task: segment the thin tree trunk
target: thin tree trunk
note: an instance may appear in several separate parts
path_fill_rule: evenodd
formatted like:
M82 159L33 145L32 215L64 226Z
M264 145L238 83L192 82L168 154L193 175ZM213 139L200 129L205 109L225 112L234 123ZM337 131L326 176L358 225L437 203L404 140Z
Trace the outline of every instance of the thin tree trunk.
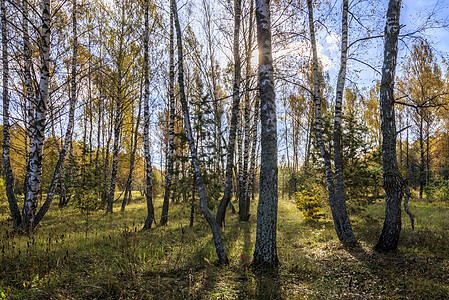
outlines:
M252 45L253 11L253 0L251 0L250 6L249 27L249 31L248 42L246 48L246 61L245 96L244 121L244 139L243 162L243 168L242 173L243 177L241 183L239 202L239 217L240 221L247 221L249 218L250 199L247 195L249 170L248 169L249 162L250 130L250 90L249 92L250 84L251 62Z
M188 106L184 88L183 56L181 29L178 16L176 0L171 0L171 2L174 19L177 38L178 52L178 80L180 96L184 119L185 128L189 145L192 163L195 174L199 194L201 211L211 227L216 250L220 264L230 264L224 249L219 227L214 216L208 208L207 204L206 191L203 183L203 179L200 166L198 161L195 143L193 137Z
M28 181L28 187L23 209L23 218L21 226L21 230L30 231L33 227L38 203L39 195L41 191L42 171L42 164L43 148L45 136L46 118L48 104L49 94L50 60L50 45L51 7L51 0L43 0L42 13L41 50L42 48L41 59L41 71L38 98L34 123L34 127L35 133L30 144L30 167Z
M114 132L113 155L112 166L111 173L108 198L107 207L106 213L113 213L113 207L115 191L117 178L118 164L118 160L120 137L121 126L122 112L123 108L122 107L122 88L121 84L122 78L121 65L118 65L118 71L117 94L117 109L116 114L114 118Z
M259 88L261 100L261 160L260 183L260 193L257 211L257 217L256 238L253 262L252 263L255 268L266 268L271 269L276 267L279 263L277 252L276 235L278 196L278 166L276 108L273 72L271 41L270 5L268 0L256 0L257 37L259 52Z
M257 162L256 161L258 133L258 126L260 110L260 97L258 93L256 96L256 101L254 109L254 117L252 129L252 143L250 160L249 175L248 183L246 192L247 194L246 196L249 202L253 188L255 175L256 171L256 166Z
M76 14L77 4L76 0L73 0L72 22L73 28L73 46L71 78L71 94L70 101L69 118L65 136L65 139L63 147L60 152L58 160L55 168L54 173L47 195L46 200L36 215L36 217L33 226L36 227L42 219L50 207L52 203L56 187L58 183L67 152L71 143L74 124L75 107L77 98L76 91L77 87L76 82L76 74L77 52L78 45L77 41L77 37Z
M396 130L394 106L394 87L395 71L397 62L399 27L399 20L401 5L401 0L390 0L387 13L387 18L385 32L384 57L380 93L381 125L382 137L382 148L384 188L386 193L386 202L385 219L381 235L375 247L376 251L384 251L397 249L398 242L401 229L401 202L403 195L403 191L404 181L399 171L396 154Z
M9 74L8 51L7 40L8 42L7 30L6 11L5 0L1 0L1 23L2 45L2 55L3 77L3 88L2 92L3 108L3 161L6 183L6 193L13 222L13 227L17 229L21 222L21 215L14 192L14 178L10 162L10 134L9 111L9 92L8 88Z
M138 113L136 122L136 126L134 132L133 143L130 160L130 167L128 176L125 188L125 193L121 209L122 212L125 211L125 206L130 203L130 202L132 195L132 189L133 173L135 162L135 156L137 148L138 136L138 128L140 127L141 107L141 97L140 97L138 105L139 105L138 109Z
M26 101L27 111L26 115L27 127L27 131L28 139L30 143L33 139L34 133L35 131L33 127L34 126L33 122L35 115L35 107L34 92L31 74L31 49L28 30L28 1L24 0L23 3L23 24L22 22L23 30L23 38L24 72L26 92ZM26 149L26 172L23 191L24 196L26 196L28 188L28 179L30 171L29 158L29 149Z
M190 217L190 221L189 226L192 227L193 227L194 221L195 202L195 191L196 189L195 176L193 176L192 185L192 197L191 206Z
M324 161L325 167L325 171L328 188L329 200L330 205L335 223L334 209L333 211L335 200L335 189L330 155L326 148L322 137L321 110L322 100L320 96L320 85L318 75L318 65L317 48L316 44L314 23L313 12L313 7L312 0L308 0L307 2L309 14L309 26L312 46L313 58L313 80L314 92L313 96L315 104L315 112L316 134L317 143L322 157ZM338 228L339 227L335 226L338 234Z
M240 96L240 86L241 68L240 63L239 42L241 7L241 0L235 0L234 3L235 14L234 25L234 40L233 45L234 49L234 72L233 95L233 101L231 115L231 119L228 144L227 148L226 161L225 184L224 193L218 207L216 216L218 225L220 226L224 225L226 210L232 196L232 179L234 164L235 141L236 137L237 124L239 116Z
M346 197L344 189L343 164L341 137L342 106L343 94L345 84L347 60L348 30L348 0L343 0L342 27L342 37L341 52L340 69L338 77L336 93L335 115L334 122L334 154L335 176L335 202L330 204L336 231L339 238L343 243L354 243L357 241L354 235L346 207Z
M174 12L170 11L170 46L169 53L170 57L169 68L169 127L168 151L167 168L165 182L165 188L164 199L161 216L160 225L166 225L168 220L168 213L169 207L171 186L173 175L174 147L174 134L175 112L174 76L174 34L173 13Z
M425 162L424 164L425 159L424 154L424 147L423 126L423 121L422 110L419 115L420 119L419 134L420 156L420 163L419 182L420 186L419 193L419 198L422 199L423 195L424 184L425 178L425 173L424 168Z
M146 179L146 189L147 215L143 229L150 229L154 220L154 209L152 196L152 166L150 150L150 144L149 129L150 125L149 96L150 91L149 88L149 23L149 0L145 0L145 14L144 49L144 118L144 144Z

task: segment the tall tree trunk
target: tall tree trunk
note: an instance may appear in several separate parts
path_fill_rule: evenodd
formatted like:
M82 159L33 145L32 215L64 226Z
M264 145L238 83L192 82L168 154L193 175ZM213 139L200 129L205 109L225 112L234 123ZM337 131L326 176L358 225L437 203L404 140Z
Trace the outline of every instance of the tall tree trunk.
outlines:
M118 159L120 139L121 124L123 107L122 106L122 77L121 66L119 62L118 69L117 96L117 107L116 114L114 118L114 134L113 153L113 157L112 164L108 198L107 207L106 213L113 213L113 207L115 191L117 178L118 164Z
M252 141L250 161L249 174L248 183L246 192L246 196L249 202L253 188L255 175L256 171L256 155L258 135L258 126L260 110L260 97L258 93L256 96L256 100L254 110L254 117L252 129Z
M397 61L399 29L400 31L399 21L401 5L401 0L390 0L387 13L387 18L385 32L384 58L380 91L381 129L383 138L382 143L383 175L384 187L386 194L386 211L385 219L381 235L375 247L376 251L384 251L397 249L398 242L401 229L401 202L403 195L403 191L404 181L399 171L396 154L396 130L394 104L394 94L395 72Z
M14 228L18 228L21 222L21 215L14 192L14 178L10 162L10 134L9 111L9 92L8 87L9 75L8 48L7 44L8 40L7 31L6 8L5 3L6 0L2 0L0 4L1 6L1 23L2 45L2 55L3 77L3 88L2 92L3 108L3 161L6 183L6 192Z
M50 60L50 45L51 7L51 0L43 0L42 13L41 50L42 48L41 61L40 80L38 98L36 108L36 112L33 129L35 133L30 144L30 167L28 181L28 187L23 209L23 217L21 229L27 231L32 230L38 203L39 195L41 191L42 169L42 164L43 148L45 136L46 118L48 104L49 94Z
M76 0L73 0L72 23L73 45L72 52L71 88L70 104L68 125L66 130L65 137L64 145L59 154L59 158L55 167L54 174L48 191L47 192L46 200L36 215L35 220L33 226L36 227L39 223L50 207L52 203L54 196L55 191L68 150L72 140L72 136L74 124L75 107L77 98L76 91L77 87L76 82L76 74L77 52L78 45L77 40L76 12L77 8L77 4Z
M237 124L239 116L240 96L240 86L241 68L239 48L239 38L241 18L241 0L235 0L234 3L235 16L234 23L234 39L233 43L234 57L234 72L233 95L233 101L231 115L231 119L228 144L227 148L226 161L225 184L224 193L218 207L216 216L218 225L221 226L224 224L227 205L229 204L232 196L232 179L234 164L235 141L236 137Z
M257 219L256 238L253 262L254 268L275 268L278 264L276 237L277 231L278 182L277 137L276 108L274 85L271 42L270 4L269 0L256 0L257 37L259 53L259 84L261 115L261 160L260 183L260 193L257 211Z
M419 192L419 197L421 200L423 196L423 192L425 181L425 173L424 164L425 166L424 146L423 121L422 110L421 110L419 115L420 119L419 134L420 156L420 162L419 183L420 187Z
M160 225L166 225L168 220L168 213L169 207L171 186L173 175L174 147L174 134L175 112L174 76L174 34L173 13L174 12L170 11L170 43L169 56L170 54L169 63L169 120L169 129L167 166L167 170L165 180L165 188L164 199L161 216Z
M130 202L132 195L132 188L133 174L135 162L135 156L137 149L137 145L139 134L138 135L138 130L140 126L141 108L141 98L143 97L140 97L138 105L139 105L138 109L138 113L136 122L136 126L134 132L133 143L131 152L130 157L130 164L128 176L127 181L125 187L125 193L122 204L121 211L125 211L125 206ZM142 87L140 90L142 91Z
M23 38L24 72L26 92L26 102L27 110L26 114L27 130L27 134L30 144L34 135L33 122L35 115L35 101L34 99L35 95L32 81L31 72L31 68L32 64L31 59L31 48L29 35L28 30L28 1L24 0L22 5L23 13L23 24L22 22ZM26 173L24 182L23 187L23 194L26 196L28 188L28 180L30 167L29 162L29 149L26 149Z
M312 0L307 1L309 16L309 27L311 39L313 58L313 81L314 91L313 96L315 104L315 113L316 135L317 143L322 157L323 157L325 168L326 179L328 187L329 201L333 216L335 221L334 211L335 203L335 189L330 155L325 146L322 135L321 113L321 109L322 101L320 94L320 85L318 75L318 65L317 48L316 44L314 23L313 12L313 7ZM337 225L336 227L337 232L338 234Z
M348 36L348 0L343 0L342 23L342 35L341 52L340 69L338 77L336 92L335 117L334 120L334 154L335 176L335 202L330 204L336 231L339 238L343 243L355 243L356 241L349 218L346 207L346 198L344 188L343 165L341 138L342 105L342 103L345 84L347 60Z
M146 178L146 189L147 215L144 226L144 229L150 229L154 220L154 209L152 196L152 166L150 150L150 142L149 131L150 123L149 92L150 94L149 85L149 17L149 0L145 0L144 8L145 18L144 41L144 147Z
M247 195L248 185L249 181L248 180L249 172L248 168L249 162L250 131L250 90L249 92L250 84L251 65L252 43L253 15L253 0L251 0L250 6L249 27L248 41L246 45L246 61L245 96L244 121L244 141L243 160L242 185L240 189L239 206L239 217L240 221L247 221L249 218L250 199Z
M224 249L219 227L215 218L208 208L207 204L206 191L203 183L203 179L200 166L198 161L195 143L190 122L189 110L184 88L183 56L181 29L178 16L176 0L171 0L171 2L174 19L177 38L178 52L178 82L184 120L185 128L189 145L192 163L196 179L199 194L201 211L208 222L211 228L215 245L216 251L220 264L230 264Z

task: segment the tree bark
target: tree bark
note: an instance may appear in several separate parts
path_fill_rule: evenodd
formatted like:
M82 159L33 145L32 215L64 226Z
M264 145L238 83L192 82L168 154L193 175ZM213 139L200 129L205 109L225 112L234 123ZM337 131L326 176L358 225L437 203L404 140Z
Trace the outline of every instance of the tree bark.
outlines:
M23 23L22 21L23 38L24 72L26 92L26 102L27 110L26 114L27 130L28 139L31 144L34 135L34 131L32 122L35 116L35 109L34 92L31 74L31 68L32 64L31 59L31 48L29 35L28 30L28 1L24 0L22 5L23 13ZM30 161L28 153L30 152L26 148L26 173L24 182L23 187L23 193L25 197L28 189L28 180L30 167L29 162Z
M147 215L143 229L150 229L154 220L154 209L152 195L152 166L150 150L150 139L149 134L150 122L149 93L150 95L149 76L149 0L145 0L144 6L145 14L144 48L144 147L146 178L146 189Z
M36 215L33 227L36 227L42 219L52 204L56 187L60 178L62 168L70 145L72 141L72 136L74 124L75 109L77 98L76 92L77 88L76 75L77 53L78 48L77 37L76 15L77 5L76 0L73 0L72 22L73 46L71 78L71 92L70 101L69 118L65 135L65 139L63 147L60 152L57 163L55 167L54 174L48 191L47 192L46 200Z
M419 198L422 200L425 181L425 172L424 163L425 159L424 150L424 137L423 130L424 132L423 125L423 111L421 110L419 114L420 122L419 131L419 135L420 155L420 162L419 183L420 187L419 192Z
M3 103L3 157L2 155L6 184L6 193L13 222L13 227L17 229L21 222L21 215L14 192L14 178L10 161L10 134L9 111L9 79L8 44L6 12L5 0L1 0L1 23L2 45L2 49L3 83L2 97Z
M113 207L115 191L117 178L118 164L118 160L120 137L121 126L122 114L122 88L121 84L122 78L121 65L121 61L118 64L118 77L117 88L116 113L114 119L114 132L113 155L111 173L108 198L107 207L106 213L113 213Z
M229 134L229 139L227 149L226 160L225 187L223 196L218 207L216 216L218 225L221 227L224 223L227 205L229 204L232 196L232 179L234 164L235 141L239 115L240 97L240 85L241 69L239 45L239 38L241 18L241 0L235 0L234 3L235 16L234 21L234 39L233 43L234 51L234 71L233 94L233 101L231 115L231 120Z
M278 175L276 107L274 85L272 55L271 40L270 4L269 0L256 0L257 37L259 53L259 87L261 106L261 160L260 183L260 193L257 211L257 219L256 238L253 262L252 263L255 269L264 268L272 269L277 267L279 262L277 255L276 235L278 196Z
M250 85L251 63L252 43L253 13L253 0L251 0L250 6L249 27L248 41L246 47L246 61L245 96L244 121L244 139L243 162L243 171L242 173L243 177L241 183L240 193L239 200L239 217L240 221L247 221L249 218L250 199L247 194L249 179L248 181L249 172L248 168L249 166L249 162L250 130L250 90L249 92Z
M313 96L315 104L315 114L316 136L318 146L325 165L325 171L328 188L329 201L331 208L334 207L335 199L335 188L331 163L330 153L326 150L322 135L321 113L321 109L322 101L320 94L320 85L318 75L318 65L317 48L316 44L314 23L313 12L313 7L312 0L308 0L307 3L308 7L309 23L309 27L311 39L313 58L313 81L314 91ZM335 213L332 211L333 215Z
M334 124L334 155L335 177L335 203L330 203L335 227L339 239L344 243L354 243L357 241L354 235L346 207L346 197L344 188L343 165L341 138L342 104L345 83L347 60L348 38L348 0L343 0L342 25L342 34L341 53L340 68L337 82L335 111Z
M390 0L387 13L387 18L385 30L384 58L380 91L381 129L383 138L382 143L383 175L384 187L386 194L386 202L385 219L381 235L375 247L375 251L385 251L397 249L398 242L401 229L401 202L403 195L403 189L404 181L399 171L396 154L396 130L394 104L394 89L395 71L397 62L399 29L400 31L399 21L401 5L401 0Z
M174 134L175 112L174 76L174 34L173 13L174 12L170 11L170 43L169 56L170 54L169 63L169 120L169 131L168 148L167 171L165 181L165 188L164 199L161 216L160 225L166 225L168 220L168 213L169 207L171 186L173 175L174 147Z
M135 162L135 155L137 150L138 136L139 138L138 130L140 126L141 110L141 99L140 97L139 102L138 113L136 122L136 126L134 132L133 143L131 152L130 157L130 167L128 176L125 188L125 192L122 204L121 211L125 211L125 208L127 204L131 201L132 195L132 188L133 174ZM139 90L142 91L142 89ZM141 92L140 95L142 95Z
M43 148L45 136L46 120L46 116L48 104L49 94L50 60L50 45L51 7L51 0L43 0L42 12L41 55L41 64L39 90L33 129L35 133L30 144L30 166L28 180L28 186L23 209L23 219L20 228L25 231L30 231L33 227L38 203L39 195L41 191L42 171L42 164Z
M180 96L182 107L185 128L189 145L192 163L199 194L201 211L208 222L211 228L215 245L216 251L220 264L230 264L224 249L219 226L214 216L208 208L207 204L206 191L204 185L200 166L198 161L195 143L190 122L190 118L188 105L185 93L184 84L183 59L183 54L181 33L181 29L178 16L176 0L171 0L171 8L173 12L174 19L177 38L178 54L178 80Z

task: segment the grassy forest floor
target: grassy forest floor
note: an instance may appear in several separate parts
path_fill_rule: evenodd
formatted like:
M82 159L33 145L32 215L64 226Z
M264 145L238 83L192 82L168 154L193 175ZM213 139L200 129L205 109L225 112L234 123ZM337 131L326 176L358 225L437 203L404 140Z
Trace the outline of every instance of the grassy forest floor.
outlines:
M404 214L399 251L380 255L373 252L372 248L381 230L384 205L382 200L350 215L360 244L357 248L344 248L336 238L329 212L325 211L325 219L315 223L305 222L292 200L281 197L279 203L278 232L278 253L281 264L278 273L265 276L254 274L249 267L255 240L255 204L251 207L252 215L249 222L239 224L237 215L228 214L223 236L230 262L228 267L218 266L209 226L198 213L193 227L189 227L190 208L183 204L170 205L169 226L141 231L147 208L143 198L134 193L134 200L124 213L116 212L105 217L103 210L86 215L70 207L61 209L53 206L33 236L19 236L12 233L6 201L0 202L0 298L15 299L440 299L449 298L449 204L412 199L409 207L416 214L416 229L412 231L408 217ZM156 220L160 215L162 199L155 199Z

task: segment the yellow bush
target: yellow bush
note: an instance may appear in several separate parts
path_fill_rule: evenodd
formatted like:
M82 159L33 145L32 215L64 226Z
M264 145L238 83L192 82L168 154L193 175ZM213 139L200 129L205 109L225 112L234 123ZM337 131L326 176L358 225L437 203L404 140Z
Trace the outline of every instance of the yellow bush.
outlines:
M308 188L303 186L300 191L296 193L295 198L296 205L301 212L302 212L303 216L306 221L313 221L318 220L321 216L320 211L323 207L323 202L321 199L321 192L318 187Z

